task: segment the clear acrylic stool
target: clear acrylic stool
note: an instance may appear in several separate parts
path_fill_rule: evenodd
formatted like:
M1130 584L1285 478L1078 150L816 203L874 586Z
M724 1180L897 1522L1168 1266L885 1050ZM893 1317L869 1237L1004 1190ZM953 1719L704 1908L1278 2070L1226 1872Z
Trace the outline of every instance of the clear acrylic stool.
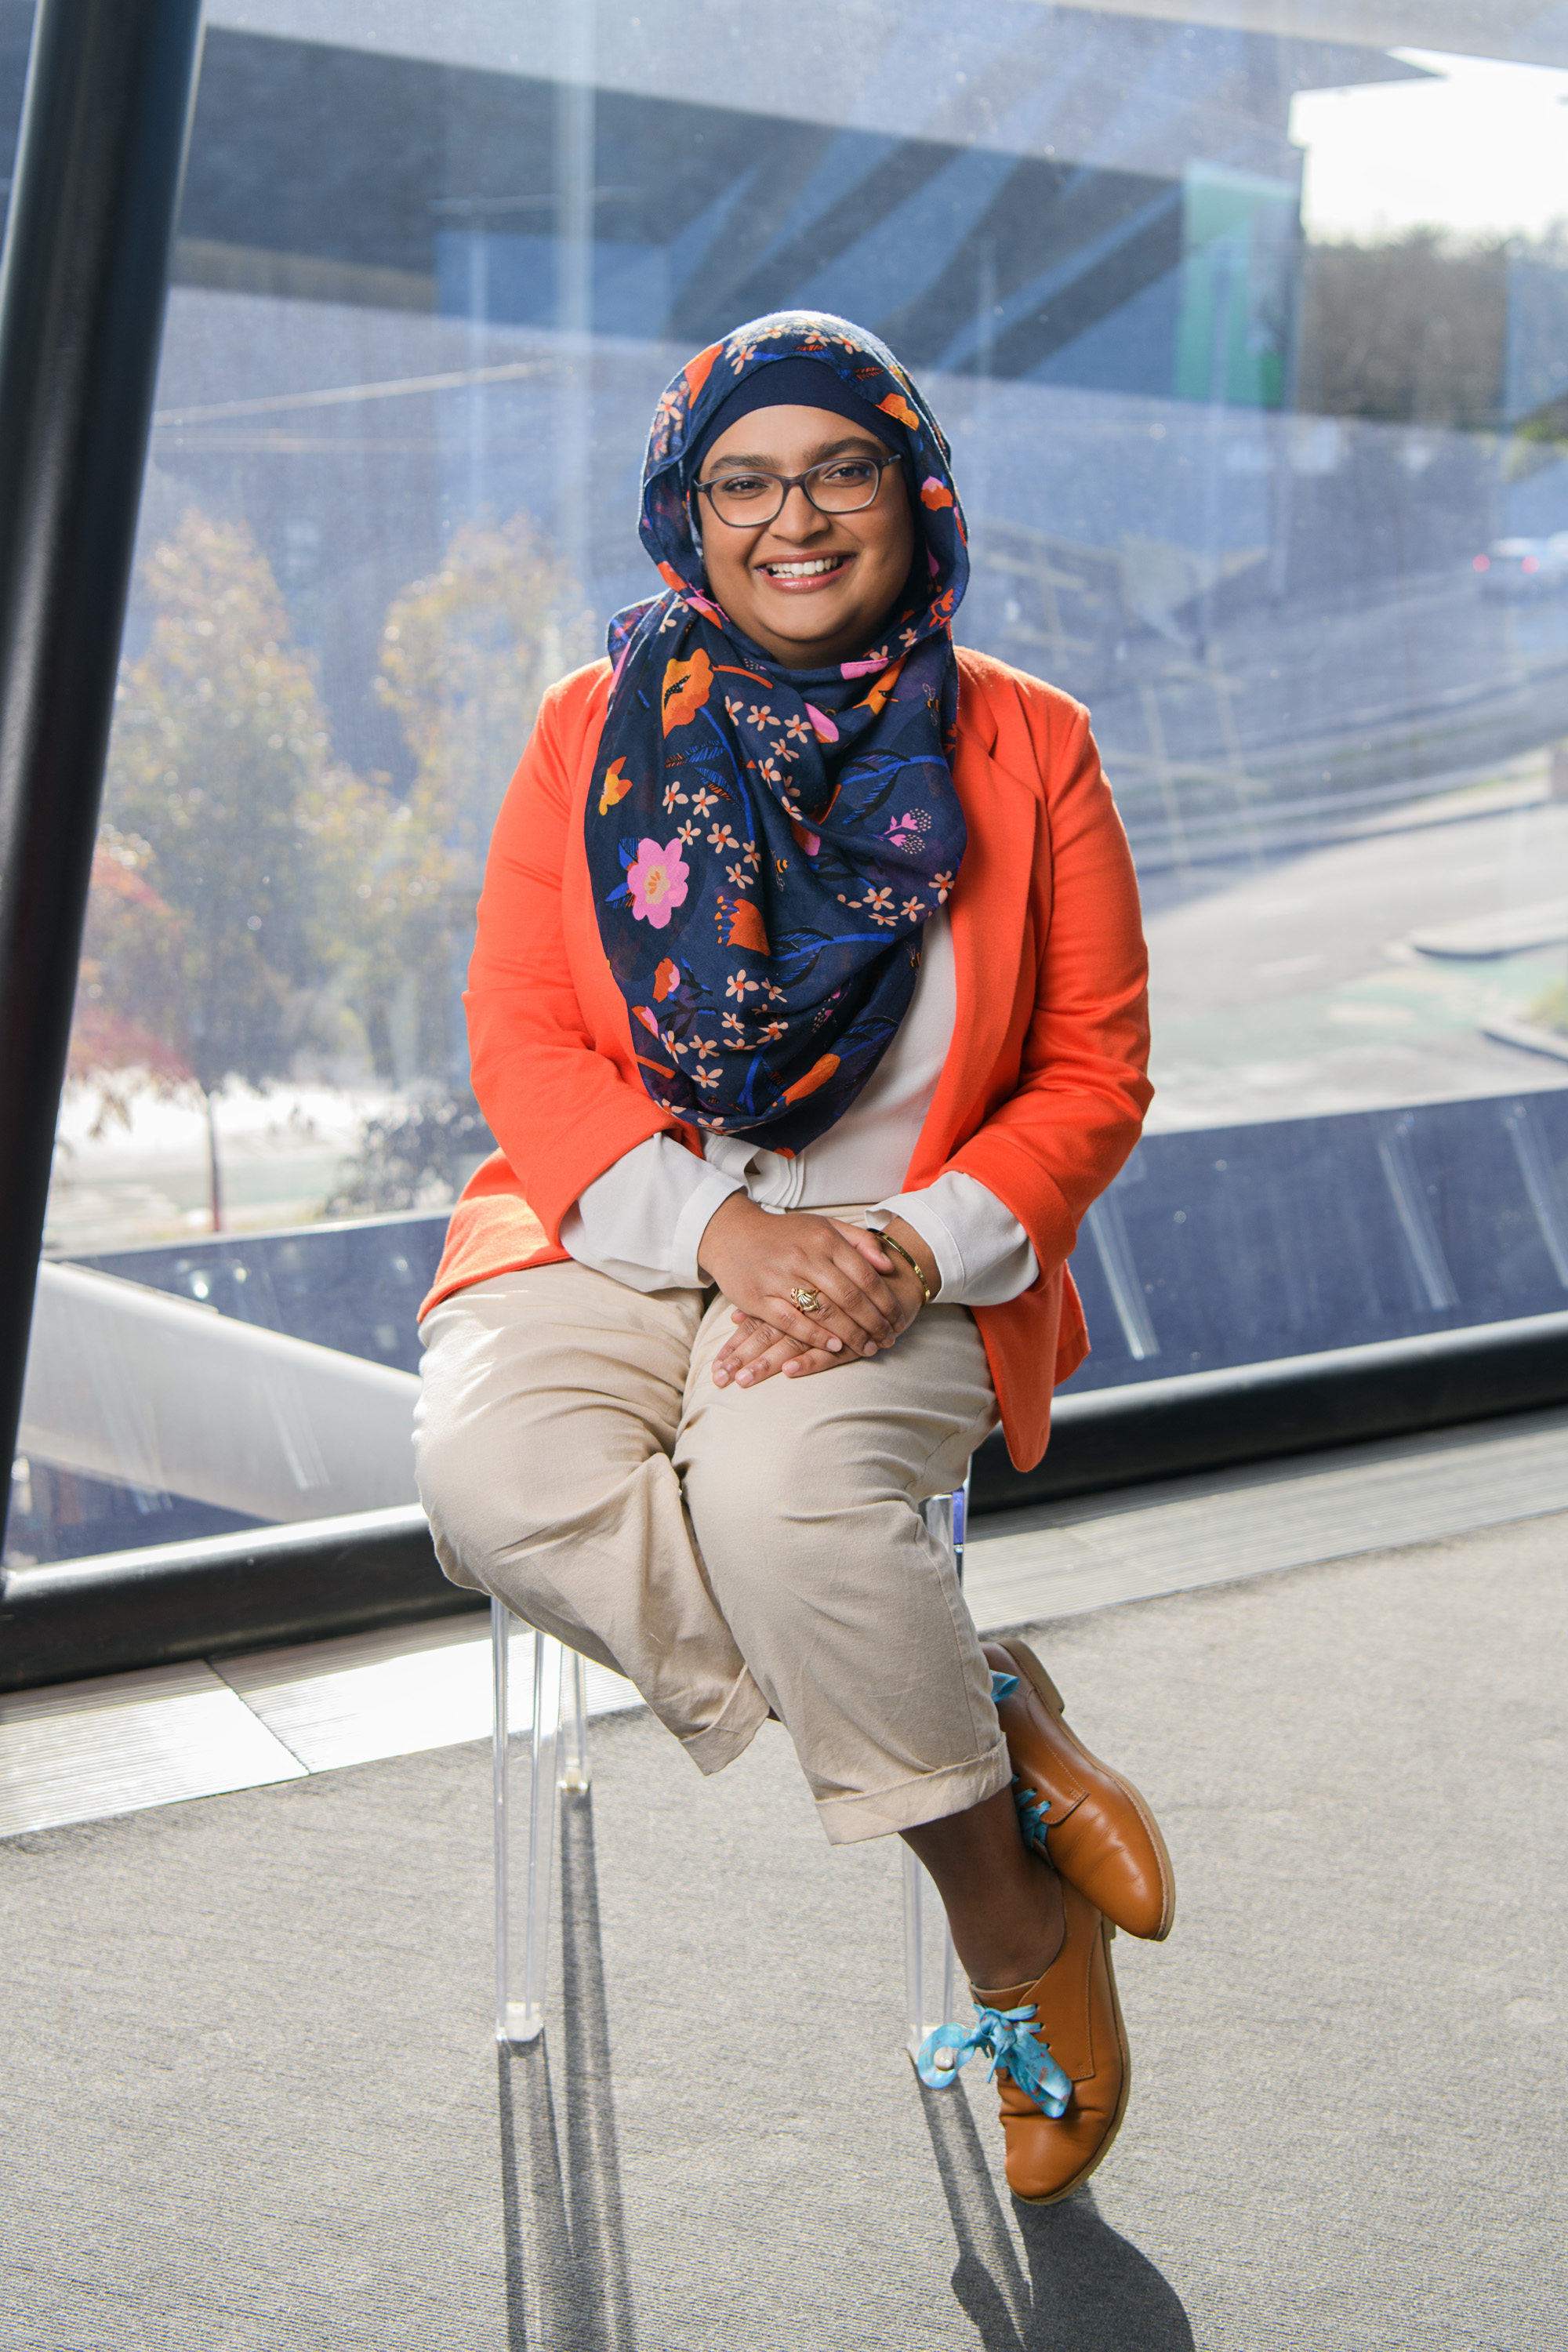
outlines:
M552 1637L539 1633L492 1598L491 1629L495 1704L493 1759L494 1789L496 2036L501 2043L523 2047L537 2040L543 2029L556 1830L561 1792L589 1788L585 1661Z
M958 1965L943 1907L927 1871L906 1843L901 1850L902 1875L906 2047L916 2056L931 2030L953 2020ZM962 1486L951 1495L931 1498L921 1507L928 1528L939 1542L946 1542L952 1551L958 1580L962 1586L970 1480L967 1474ZM941 2007L935 2015L927 2014L926 1988L941 1980Z
M494 1777L496 2033L499 2042L521 2048L536 2041L543 2030L554 1858L561 1793L590 1787L585 1660L491 1600L491 1631L495 1703L493 1763ZM902 1849L906 2037L915 2053L930 2031L952 2018L957 1961L941 1902L922 1866L907 1845ZM932 1536L951 1546L962 1582L969 1480L958 1491L927 1500L921 1510ZM935 2017L926 2014L925 1988L941 1980L942 2007Z

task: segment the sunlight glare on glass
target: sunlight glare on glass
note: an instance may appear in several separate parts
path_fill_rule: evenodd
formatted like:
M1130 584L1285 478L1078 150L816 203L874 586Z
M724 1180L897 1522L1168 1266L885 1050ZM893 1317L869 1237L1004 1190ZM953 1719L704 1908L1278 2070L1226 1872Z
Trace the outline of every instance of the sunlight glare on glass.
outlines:
M1392 53L1402 62L1425 69L1429 79L1300 93L1291 103L1290 138L1306 151L1302 218L1309 238L1378 242L1415 227L1432 226L1468 240L1518 235L1537 237L1568 216L1568 71L1406 48Z

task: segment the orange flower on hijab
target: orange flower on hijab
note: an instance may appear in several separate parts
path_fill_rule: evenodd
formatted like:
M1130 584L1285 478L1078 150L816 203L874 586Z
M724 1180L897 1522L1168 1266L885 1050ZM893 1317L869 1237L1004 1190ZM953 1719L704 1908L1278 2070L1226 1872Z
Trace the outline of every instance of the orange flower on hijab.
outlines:
M598 812L601 816L607 814L611 807L625 798L633 789L633 780L624 774L625 760L616 760L605 773L598 805Z
M689 662L668 662L665 673L663 689L663 725L666 737L676 728L689 721L707 702L713 680L713 667L708 652L700 646Z

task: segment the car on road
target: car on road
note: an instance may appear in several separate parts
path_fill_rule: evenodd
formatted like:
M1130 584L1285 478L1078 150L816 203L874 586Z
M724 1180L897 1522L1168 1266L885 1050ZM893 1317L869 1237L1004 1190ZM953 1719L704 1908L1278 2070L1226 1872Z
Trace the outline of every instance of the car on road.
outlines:
M1483 593L1504 596L1533 596L1568 590L1568 530L1543 537L1512 537L1495 540L1472 560L1472 569L1479 577Z

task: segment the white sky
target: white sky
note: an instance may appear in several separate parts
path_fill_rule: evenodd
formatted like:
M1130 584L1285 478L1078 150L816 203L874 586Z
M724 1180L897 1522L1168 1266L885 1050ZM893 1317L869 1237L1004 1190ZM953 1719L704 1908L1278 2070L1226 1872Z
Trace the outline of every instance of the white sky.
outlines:
M1293 100L1289 136L1307 151L1303 207L1307 233L1313 237L1375 241L1415 226L1434 226L1464 237L1522 233L1537 236L1555 221L1568 221L1568 71L1403 48L1394 54L1441 76L1440 79L1304 93Z

